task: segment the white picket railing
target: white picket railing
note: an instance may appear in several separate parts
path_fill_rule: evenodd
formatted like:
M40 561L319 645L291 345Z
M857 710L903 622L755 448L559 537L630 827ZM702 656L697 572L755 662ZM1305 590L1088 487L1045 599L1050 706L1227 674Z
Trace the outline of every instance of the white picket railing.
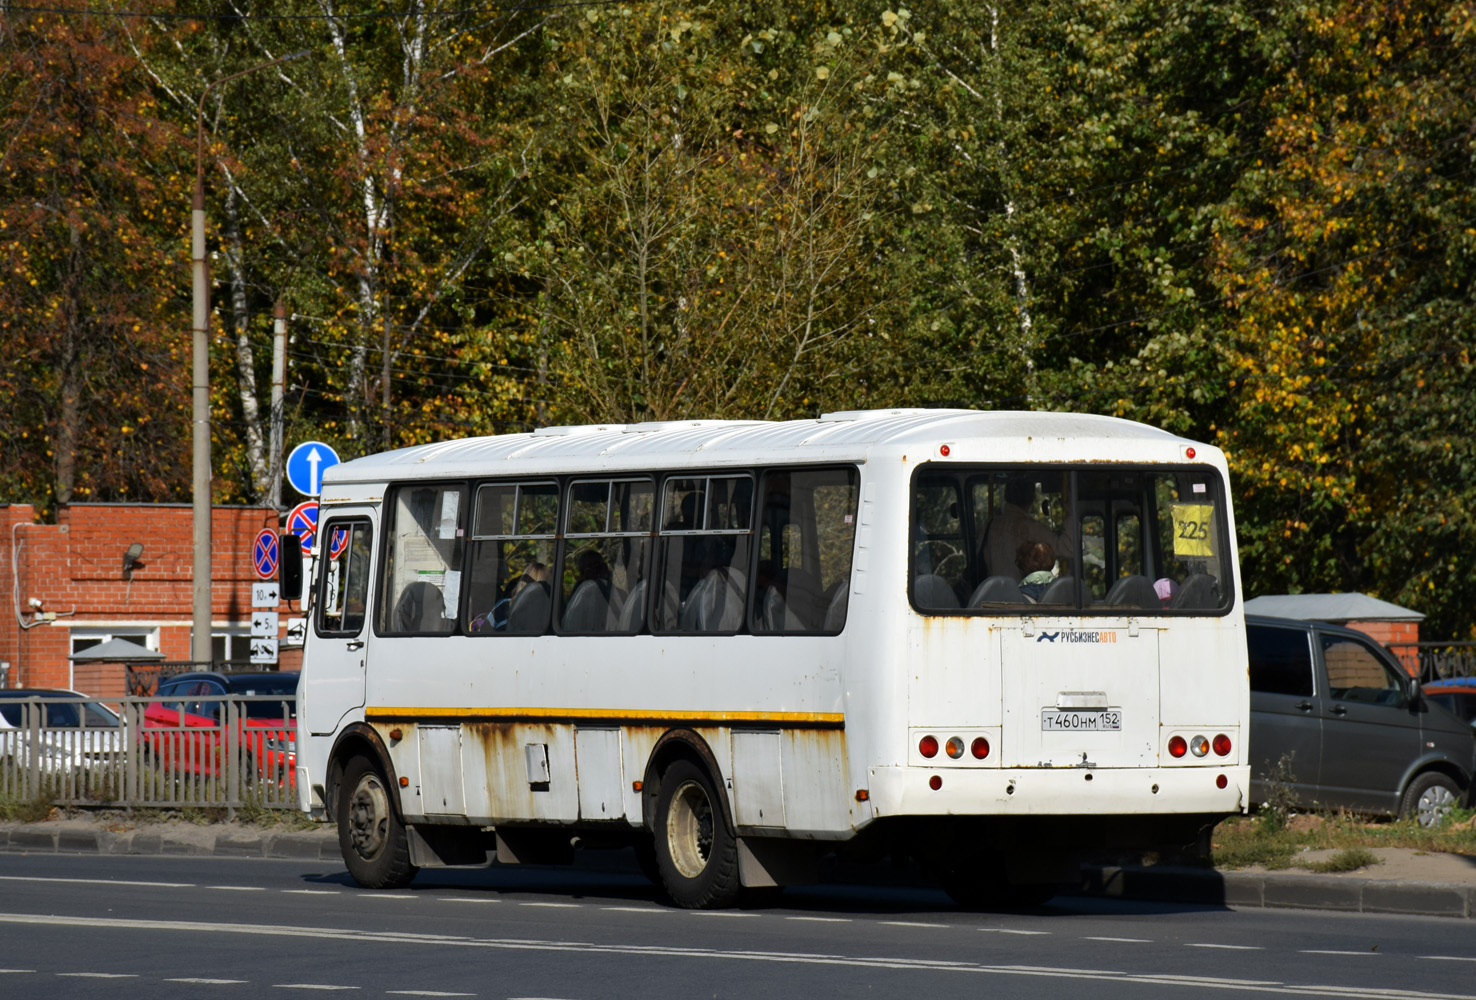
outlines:
M249 805L277 809L296 809L295 766L295 698L276 695L212 695L210 701L218 706L214 718L186 715L179 698L131 697L107 703L117 708L118 726L89 724L94 714L78 710L89 702L54 697L32 697L9 703L16 725L0 724L0 798L23 802L45 797L57 805L236 809ZM248 717L253 714L287 720L286 724ZM59 714L73 725L50 725Z

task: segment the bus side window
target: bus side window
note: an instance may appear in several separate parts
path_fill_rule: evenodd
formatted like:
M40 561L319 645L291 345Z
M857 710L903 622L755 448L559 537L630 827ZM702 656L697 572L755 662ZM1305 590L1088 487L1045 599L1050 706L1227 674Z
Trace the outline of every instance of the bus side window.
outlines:
M654 486L649 480L617 481L577 482L569 488L565 530L566 540L560 595L559 632L573 634L619 633L631 634L641 631L645 623L645 607L648 541L653 518Z
M753 483L749 476L669 478L664 487L658 555L660 582L653 610L653 631L676 632L736 632L743 624L752 529Z
M471 634L541 635L548 631L554 582L554 553L559 491L555 483L487 484L478 489L473 520L465 630Z
M386 506L390 512L386 532L386 556L377 619L378 631L384 634L446 634L454 631L461 589L464 492L460 486L418 485L395 488Z
M321 634L358 635L364 623L369 579L370 545L370 526L366 521L332 522L325 530L327 560L322 595L317 608L317 630Z
M776 470L765 475L761 516L762 546L759 553L751 628L760 633L840 632L845 624L856 523L859 479L855 468L818 470Z

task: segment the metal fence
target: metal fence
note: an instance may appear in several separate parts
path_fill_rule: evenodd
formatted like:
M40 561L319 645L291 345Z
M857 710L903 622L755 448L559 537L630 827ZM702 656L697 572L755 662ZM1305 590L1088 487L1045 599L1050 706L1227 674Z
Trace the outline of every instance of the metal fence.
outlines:
M0 702L0 797L19 802L45 798L57 805L182 808L297 808L295 777L296 737L295 699L269 695L211 695L208 702L184 703L177 697L130 697L108 704L96 699L36 697Z
M1445 679L1476 677L1476 642L1464 641L1446 641L1442 642L1394 643L1387 647L1403 663L1414 668L1415 675L1423 682Z

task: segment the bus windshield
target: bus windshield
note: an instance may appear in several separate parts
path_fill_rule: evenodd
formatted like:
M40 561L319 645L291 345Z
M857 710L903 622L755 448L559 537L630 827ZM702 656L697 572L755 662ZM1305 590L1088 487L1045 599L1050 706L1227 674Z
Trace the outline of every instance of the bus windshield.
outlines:
M1226 512L1218 475L1207 469L1030 466L985 468L925 465L914 478L912 507L911 596L914 607L927 613L974 612L997 614L1077 613L1224 614L1232 598Z

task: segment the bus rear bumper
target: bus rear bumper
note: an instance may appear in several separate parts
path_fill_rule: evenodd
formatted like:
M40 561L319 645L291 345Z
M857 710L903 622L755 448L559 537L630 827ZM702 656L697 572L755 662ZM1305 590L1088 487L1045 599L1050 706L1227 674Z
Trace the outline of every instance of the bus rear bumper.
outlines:
M900 766L871 768L868 793L874 819L910 816L995 816L1228 814L1244 812L1249 802L1250 768L1246 765L1154 768L1058 768L976 769Z

